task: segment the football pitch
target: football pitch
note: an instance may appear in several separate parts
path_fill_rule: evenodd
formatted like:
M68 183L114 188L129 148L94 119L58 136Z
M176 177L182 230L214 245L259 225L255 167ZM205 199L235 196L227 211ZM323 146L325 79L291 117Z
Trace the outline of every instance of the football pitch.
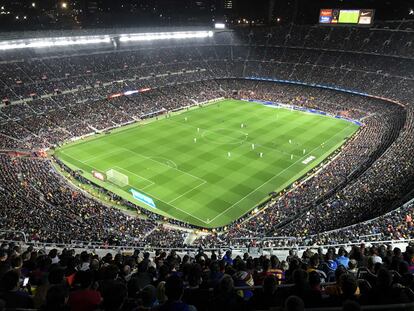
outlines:
M161 116L148 122L140 123L113 131L109 134L101 134L66 145L56 150L55 155L72 169L82 171L83 176L129 201L158 214L202 227L211 228L224 226L246 214L267 198L271 192L280 192L321 162L357 131L358 126L342 119L238 100L224 100L219 102L179 113L169 117ZM127 184L123 186L93 177L92 171L104 173L111 169L128 177Z

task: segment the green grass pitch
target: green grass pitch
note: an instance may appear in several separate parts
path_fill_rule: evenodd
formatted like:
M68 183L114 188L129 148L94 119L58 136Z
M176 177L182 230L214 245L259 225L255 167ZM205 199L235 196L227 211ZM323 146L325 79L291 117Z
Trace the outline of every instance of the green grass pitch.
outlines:
M135 124L108 134L100 134L87 139L68 144L56 150L55 155L72 169L81 169L85 177L128 200L156 213L202 227L211 228L225 226L253 209L268 196L270 192L282 190L313 168L338 148L358 129L357 125L340 119L281 108L270 107L261 104L235 100L224 100L220 102L180 113L167 118L162 116L145 124ZM119 187L109 182L102 182L92 176L92 170L104 172L110 169L114 169L128 176L130 185ZM131 193L131 188L153 199L156 207L152 207L134 198Z

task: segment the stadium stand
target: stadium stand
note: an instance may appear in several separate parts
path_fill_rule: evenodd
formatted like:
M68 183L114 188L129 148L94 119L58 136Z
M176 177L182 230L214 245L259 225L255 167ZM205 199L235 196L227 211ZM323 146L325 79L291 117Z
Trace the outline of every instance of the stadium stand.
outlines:
M361 310L355 307L361 305L365 310L412 310L414 298L412 270L413 248L408 246L405 251L383 245L370 247L363 245L353 246L351 250L330 248L326 251L308 249L301 254L291 251L286 258L280 259L276 255L253 257L246 253L242 256L234 256L230 250L223 254L207 253L200 250L192 255L160 251L153 253L136 251L129 254L113 254L109 252L103 255L85 251L78 253L71 249L37 249L31 246L25 249L13 243L7 244L2 243L0 251L0 277L1 281L0 302L11 310L59 310L268 310L273 307L282 310L341 310ZM19 279L27 280L23 289L18 289ZM289 304L298 304L295 309L290 309ZM346 309L345 306L355 304L352 309Z
M3 102L0 107L0 199L1 239L8 242L1 247L2 273L11 286L16 277L13 270L24 270L32 285L46 288L77 277L89 280L87 286L99 283L99 291L92 294L104 300L103 311L124 303L125 311L144 306L144 300L157 289L145 285L169 284L175 288L185 286L183 301L203 310L212 309L227 300L229 309L266 309L265 301L282 307L291 293L299 296L307 307L336 307L348 299L369 305L389 303L389 292L394 294L396 304L413 302L411 270L413 266L411 245L405 252L382 246L359 246L361 242L369 242L412 239L412 202L405 204L412 196L414 169L414 119L413 104L414 74L414 32L404 29L333 28L289 25L280 27L218 32L212 37L201 40L147 42L137 46L132 43L113 48L93 46L60 49L0 51L0 95ZM364 121L364 128L324 164L261 207L224 228L202 234L190 244L206 248L236 247L285 248L345 244L350 267L331 269L335 262L348 262L343 253L331 247L325 255L322 250L315 255L306 249L301 259L291 256L282 261L261 257L230 260L228 256L216 261L215 254L179 258L176 254L152 254L153 258L142 258L136 254L110 258L86 253L76 254L69 250L47 253L31 248L24 252L11 242L38 243L35 245L80 245L100 248L118 246L155 249L185 247L193 226L149 212L95 186L57 160L42 157L40 151L82 136L136 122L163 111L168 111L219 97L250 98L313 108ZM44 304L52 311L58 295L72 297L60 285L55 285L54 297L39 297L39 301L25 299L23 308L39 307ZM84 182L109 199L110 204L97 199L73 186L55 170L58 164L75 184ZM234 287L250 286L249 278L264 288L238 290L242 297L235 295ZM83 262L93 270L83 275L74 271ZM137 217L112 207L117 202L129 208ZM130 96L110 96L137 89L146 91ZM119 300L113 302L106 294L117 290ZM85 289L80 281L69 284L75 289ZM10 287L0 295L8 303ZM217 293L207 289L219 284L222 290ZM60 274L57 283L50 280L52 274ZM271 275L282 275L285 279L275 280ZM219 282L223 273L230 275Z
M293 26L284 28L248 31L218 33L201 46L192 41L179 46L162 43L150 43L144 48L127 46L115 51L66 51L52 50L40 55L32 55L32 51L21 52L19 60L14 54L2 53L3 97L10 103L1 108L1 123L2 147L6 150L33 150L50 147L66 140L141 119L155 111L172 109L225 95L247 98L254 94L254 98L277 101L315 108L364 120L366 126L357 138L347 144L341 154L318 174L302 183L276 202L269 205L266 211L248 220L241 219L234 236L232 227L226 235L228 239L240 236L262 237L275 234L299 236L318 233L322 230L334 229L377 216L393 208L392 203L410 184L399 182L408 176L413 166L402 159L409 154L410 143L401 148L397 142L410 140L410 86L412 75L410 53L410 32L400 32L398 49L384 49L384 43L389 44L389 36L395 32L359 29L342 30L327 28ZM245 77L273 78L336 86L377 95L402 102L402 107L380 99L368 98L324 89L249 80ZM393 171L385 181L390 193L385 201L383 191L378 198L372 198L372 192L363 200L362 195L352 196L362 185L368 190L367 181L374 181L373 188L378 188L378 178L372 178L376 172L384 176L386 167ZM138 88L151 88L151 91L133 96L119 97L109 100L107 95ZM313 228L313 215L326 215L323 229ZM299 225L288 221L299 214L310 213ZM401 176L395 174L395 152L399 154ZM337 215L341 215L341 206L345 217L334 217L326 211L334 205ZM349 44L338 46L338 36L345 36ZM371 211L366 206L376 206L374 202L381 202L385 206ZM353 46L352 42L361 41L365 43L370 38L369 44ZM397 180L394 188L389 177ZM328 222L340 219L345 223ZM296 228L302 228L304 232L297 232ZM391 166L386 160L394 162Z

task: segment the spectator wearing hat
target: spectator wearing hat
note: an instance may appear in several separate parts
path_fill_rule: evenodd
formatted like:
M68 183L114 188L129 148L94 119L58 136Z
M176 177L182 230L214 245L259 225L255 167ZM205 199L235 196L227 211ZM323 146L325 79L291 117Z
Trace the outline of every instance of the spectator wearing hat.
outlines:
M233 275L234 285L237 287L250 287L254 286L254 280L252 276L249 272L245 271L238 271ZM250 289L242 289L237 291L237 292L243 299L247 301L248 300L252 297L253 293L254 292Z

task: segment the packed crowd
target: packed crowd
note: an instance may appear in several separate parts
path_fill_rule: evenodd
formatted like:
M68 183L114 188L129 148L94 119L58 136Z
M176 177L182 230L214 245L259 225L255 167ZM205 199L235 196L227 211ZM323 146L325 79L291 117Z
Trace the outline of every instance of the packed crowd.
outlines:
M289 28L257 29L252 32L241 31L236 33L227 32L217 33L213 39L209 39L201 46L195 42L187 42L181 46L154 43L139 49L130 46L114 51L95 51L82 50L75 52L50 51L44 55L31 55L32 51L21 52L17 55L6 53L0 56L5 61L0 64L1 74L0 79L3 83L2 98L7 102L25 98L25 103L3 107L0 111L0 134L5 135L4 146L13 147L18 140L24 148L46 147L63 140L127 122L146 114L163 105L163 94L157 94L155 99L143 95L121 104L127 110L119 111L119 106L106 100L108 95L136 89L149 88L216 78L248 77L252 76L293 80L337 86L392 98L406 102L411 100L411 90L413 86L413 59L390 57L390 46L399 44L398 55L406 56L406 48L410 48L411 33L404 33L395 41L396 34L385 31L370 31L354 29L344 31L337 29L300 27L294 26ZM337 45L344 35L347 43L364 39L364 45ZM188 101L188 94L184 92L182 104ZM376 45L387 43L387 49L383 50ZM357 58L351 51L377 54L359 54ZM134 109L136 100L140 102L139 109ZM195 95L194 100L206 99ZM330 50L320 52L321 47Z
M302 238L346 226L384 214L394 208L394 204L412 186L414 133L412 101L414 62L412 58L411 32L390 32L386 30L346 29L292 26L288 28L246 30L220 33L202 43L188 41L182 44L148 43L142 48L127 45L117 50L89 51L86 47L79 51L56 51L35 55L29 50L15 54L6 52L0 55L0 93L6 105L0 106L0 149L31 150L53 146L70 139L142 119L155 114L223 96L267 100L318 109L363 121L364 125L356 137L346 143L340 154L317 174L301 181L273 200L257 216L248 215L230 226L224 234L200 239L195 242L206 246L232 243L235 239L288 235ZM165 243L171 246L182 245L186 233L160 226L158 217L136 207L145 218L132 218L93 200L73 190L53 171L50 161L1 155L2 169L0 173L0 201L11 207L0 209L7 228L27 232L32 239L45 242L79 240L118 244L159 243L159 236L166 236ZM243 79L249 77L283 79L341 87L400 101L405 107L382 100L329 90ZM138 89L145 91L129 96L108 96ZM92 234L85 228L95 228ZM33 223L27 216L32 215Z
M0 161L2 169L0 173L0 193L2 228L14 231L24 231L30 241L50 243L67 243L82 242L86 244L90 242L97 242L107 245L115 245L156 246L160 235L164 230L170 233L163 238L163 242L172 247L182 246L185 236L184 232L171 229L166 230L156 223L156 215L150 214L144 219L133 216L129 216L115 208L106 205L88 197L83 192L71 187L54 170L48 160L19 157L11 157L7 155L0 155Z
M161 250L152 253L136 251L130 254L110 253L102 256L86 251L78 253L70 249L38 250L32 247L25 249L15 244L2 244L0 248L0 307L9 309L70 310L74 311L81 310L172 310L267 310L277 307L287 311L298 311L310 307L319 308L343 306L343 310L360 310L360 306L390 305L389 310L395 310L395 304L414 303L414 248L408 245L404 253L401 249L383 245L368 247L362 244L351 249L306 250L300 258L293 250L282 261L276 255L253 257L246 253L242 256L233 256L230 250L223 253L206 253L200 250L196 253L183 255L172 251L168 253Z
M282 101L286 103L311 107L317 106L321 109L336 114L347 112L349 117L366 116L365 126L356 139L349 142L342 152L342 156L334 160L324 169L324 173L306 181L299 186L297 185L280 200L273 203L264 212L239 226L234 225L226 235L226 242L234 238L268 234L273 232L275 223L279 223L294 217L306 207L310 207L318 200L348 181L348 177L356 171L358 167L362 169L369 165L378 149L387 147L392 141L389 137L394 132L399 133L399 120L401 111L393 106L380 102L338 93L334 97L330 91L318 90L296 86L287 87L282 85L278 86L268 83L251 82L242 80L221 81L212 81L210 85L203 81L200 85L195 83L178 85L173 89L182 94L198 94L199 98L213 98L223 94L231 94L233 90L241 90L237 96L244 97L254 94L256 98L277 101ZM35 183L38 179L46 184L47 180L51 181L59 177L50 173L43 177L43 170L51 171L50 162L30 159L17 159L16 162L35 164L32 179L27 180L24 168L17 164L11 169L10 175L14 176L15 184L9 182L9 187L14 186L14 192L20 187L20 181L15 177L21 174L24 182ZM68 231L67 235L77 240L108 242L108 236L91 236L81 235L77 232ZM179 246L183 240L182 235L173 230L165 230L169 235L168 243L172 246ZM167 90L160 88L153 96L150 92L146 93L147 98L156 98L161 94L173 92L172 88ZM103 228L97 228L96 233L120 227L109 221ZM132 239L123 237L127 233L119 232L121 238L116 242L110 244L132 243ZM173 100L174 96L163 96L163 104L174 103L178 104L184 97L177 101ZM139 240L148 228L144 225L142 231L137 230L136 235L128 233ZM38 230L35 225L20 226L29 232ZM112 101L119 103L130 101L129 97L119 97ZM38 188L45 195L53 192L43 186ZM58 236L54 236L45 242L50 242L54 239L61 241L68 241ZM56 183L49 182L49 185L57 191ZM51 208L55 205L61 205L62 201L52 202ZM149 235L146 241L158 242ZM222 91L214 91L218 82ZM152 221L159 220L155 215L151 214ZM9 176L5 176L3 181L13 179ZM18 225L10 226L14 230L18 230ZM339 102L343 102L348 104L334 106ZM50 217L52 227L55 219ZM78 201L73 201L72 205L78 205ZM362 105L365 110L359 110ZM61 213L67 210L61 208ZM170 109L176 107L171 104ZM85 225L94 225L92 222ZM146 213L143 208L141 212ZM203 93L198 92L203 89Z
M363 236L365 241L375 241L410 240L414 235L414 229L412 217L414 216L414 201L410 201L399 208L376 218L347 227L332 231L308 237L307 244L310 245L324 245L341 243L356 242Z
M340 186L345 187L366 170L377 158L382 153L377 151L387 149L394 141L404 124L405 111L396 106L388 105L380 101L366 99L339 93L333 94L329 91L314 89L307 90L296 86L288 87L278 87L271 83L244 81L239 89L244 90L241 96L281 102L310 107L317 105L319 109L333 113L338 115L342 110L349 112L350 117L360 116L364 113L364 126L356 138L352 139L342 148L340 156L323 168L321 172L301 183L293 185L292 189L269 204L266 209L248 220L242 219L220 238L216 240L200 238L198 242L202 245L225 245L232 242L236 239L251 237L261 238L275 236L305 236L319 232L344 226L363 220L362 216L356 213L354 219L351 212L347 217L336 217L331 214L339 211L339 204L322 200L335 191L339 193ZM345 198L358 199L358 194L362 185L368 185L367 178L361 181L357 178L359 187L355 187ZM305 221L314 226L321 226L318 232L308 232L305 224L298 225L298 221ZM410 149L406 147L406 154L402 157L404 165L410 165ZM328 202L326 210L322 212L315 207L320 202ZM296 219L296 221L286 226L287 220ZM334 106L333 103L342 103L343 101L349 104ZM285 231L284 228L292 226L292 231ZM385 206L389 207L389 202L382 202ZM362 204L356 208L363 211ZM359 107L364 107L365 112L360 111ZM371 211L368 215L374 215L376 211ZM371 181L378 184L378 178ZM307 94L306 100L300 95ZM323 218L324 222L314 221ZM282 229L277 232L278 224ZM365 201L363 207L369 206ZM377 211L379 215L385 211ZM398 196L398 190L394 194ZM337 200L337 196L332 197Z

